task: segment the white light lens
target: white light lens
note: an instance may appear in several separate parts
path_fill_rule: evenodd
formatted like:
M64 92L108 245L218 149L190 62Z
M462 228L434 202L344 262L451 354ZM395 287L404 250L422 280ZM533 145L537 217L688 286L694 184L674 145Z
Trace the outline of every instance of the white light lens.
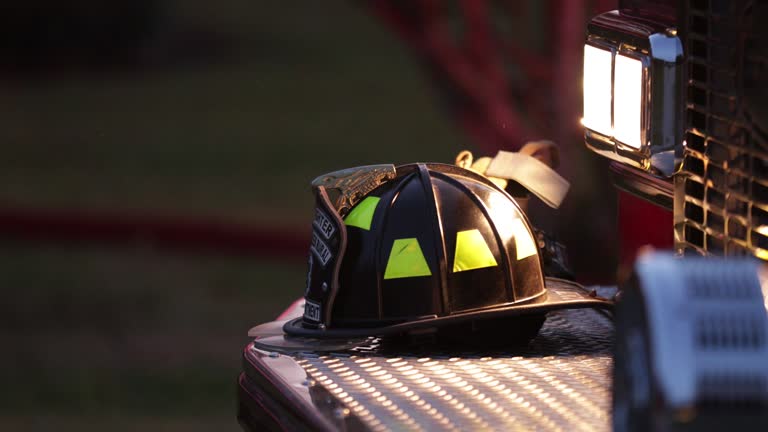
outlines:
M617 54L615 61L614 116L614 136L617 141L638 149L641 147L641 130L642 89L643 85L642 76L642 64L640 60Z
M585 45L584 58L584 81L583 85L584 113L582 124L588 128L608 136L612 136L611 111L611 99L612 95L611 88L611 69L612 55L611 51L600 49L590 45Z

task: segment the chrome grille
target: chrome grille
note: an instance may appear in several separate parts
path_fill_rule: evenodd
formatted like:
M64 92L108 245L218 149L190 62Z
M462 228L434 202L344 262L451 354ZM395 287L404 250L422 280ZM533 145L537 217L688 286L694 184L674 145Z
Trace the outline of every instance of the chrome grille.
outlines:
M768 143L765 130L746 101L750 90L749 81L766 83L768 58L760 50L753 26L766 25L755 17L756 1L690 0L688 6L685 41L688 60L688 75L686 149L684 155L683 174L677 178L676 201L683 203L676 208L676 235L678 250L718 255L741 255L754 254L763 259L768 259Z

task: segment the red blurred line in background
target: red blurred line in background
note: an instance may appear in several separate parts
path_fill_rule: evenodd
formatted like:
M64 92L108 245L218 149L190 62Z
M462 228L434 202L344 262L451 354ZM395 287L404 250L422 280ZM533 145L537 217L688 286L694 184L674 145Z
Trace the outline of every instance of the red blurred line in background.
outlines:
M37 209L28 209L0 207L0 236L19 240L48 243L111 244L123 246L127 244L146 245L159 248L195 252L269 257L274 258L297 258L307 255L309 240L309 231L303 227L299 229L290 227L278 228L199 219L149 215L136 215L108 212Z
M503 62L510 60L519 65L529 79L544 86L557 86L557 120L563 131L557 138L564 143L570 141L573 130L568 127L578 115L578 91L572 84L578 75L583 38L584 0L550 0L548 9L555 33L550 43L556 59L554 67L550 58L493 33L492 14L499 12L490 8L488 2L481 0L463 0L458 4L467 28L466 39L460 42L452 38L446 16L437 0L406 1L376 0L368 4L372 11L420 57L426 62L434 80L458 96L453 107L459 123L484 153L492 154L501 149L515 149L536 133L536 116L529 112L533 124L525 122L509 93L512 84L504 73ZM308 229L279 228L227 223L218 221L106 212L85 212L74 210L40 210L0 207L0 236L45 242L143 244L165 248L281 258L305 257L309 240ZM614 8L617 0L594 0L591 4L595 13ZM527 85L530 100L543 97L534 85ZM510 1L503 4L525 7Z

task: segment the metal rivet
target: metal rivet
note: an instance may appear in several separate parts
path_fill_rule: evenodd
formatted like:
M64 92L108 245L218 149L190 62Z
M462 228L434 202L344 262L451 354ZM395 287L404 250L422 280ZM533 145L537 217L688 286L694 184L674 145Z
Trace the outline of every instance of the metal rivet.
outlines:
M327 283L323 282L321 286L321 287L324 292L327 291L328 287Z
M325 330L326 328L327 327L323 324L319 324L318 327L321 330Z

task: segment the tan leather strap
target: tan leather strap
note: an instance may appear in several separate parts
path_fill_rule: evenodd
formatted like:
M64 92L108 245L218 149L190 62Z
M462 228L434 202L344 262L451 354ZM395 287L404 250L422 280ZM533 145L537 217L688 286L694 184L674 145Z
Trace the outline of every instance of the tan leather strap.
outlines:
M546 140L527 142L518 152L499 151L495 158L483 157L475 160L471 152L466 150L459 153L456 158L455 162L457 166L475 171L487 177L502 188L506 188L508 180L512 180L520 184L551 207L558 208L570 188L570 183L553 170L559 165L559 149L556 143Z

